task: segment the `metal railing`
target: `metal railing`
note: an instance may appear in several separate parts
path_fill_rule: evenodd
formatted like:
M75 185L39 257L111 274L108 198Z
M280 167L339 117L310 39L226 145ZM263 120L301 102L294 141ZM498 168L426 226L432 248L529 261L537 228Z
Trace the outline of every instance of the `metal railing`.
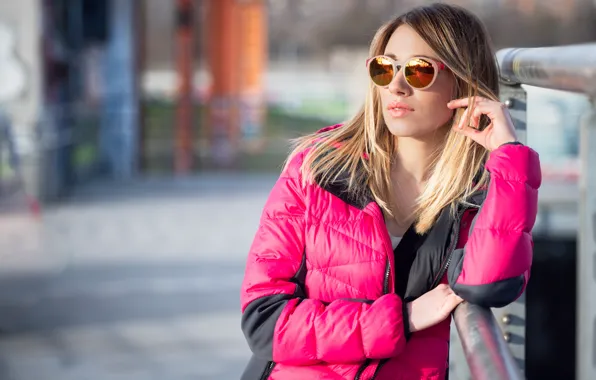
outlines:
M494 316L490 309L465 302L457 307L454 315L454 319L470 371L473 379L507 380L523 378L519 367L510 351Z
M500 50L497 55L502 80L514 85L522 84L592 95L596 94L596 43L542 48L511 48Z
M596 261L596 169L596 43L543 48L511 48L500 50L497 54L502 83L501 94L524 141L526 133L526 96L521 84L584 94L590 98L592 107L582 120L581 126L580 151L581 166L579 211L580 215L580 230L578 234L577 285L577 331L569 331L576 334L576 380L596 379L596 365L592 362L596 354L596 298L590 294L596 292L596 274L592 272ZM491 309L465 303L455 309L454 321L470 372L471 378L480 380L509 379L522 379L524 371L525 325L525 296L516 304L494 312L501 313L501 318L496 318ZM511 339L511 333L503 329L516 329L517 342ZM513 318L518 322L516 328L510 322ZM499 326L498 320L504 324Z

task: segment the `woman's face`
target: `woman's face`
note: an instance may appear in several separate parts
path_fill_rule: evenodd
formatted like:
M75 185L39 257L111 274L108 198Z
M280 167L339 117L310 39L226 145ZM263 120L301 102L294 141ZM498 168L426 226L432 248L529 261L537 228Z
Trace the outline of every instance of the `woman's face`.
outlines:
M454 91L455 79L449 70L439 70L435 81L428 89L418 90L409 86L400 70L393 80L387 87L379 88L384 120L392 134L399 137L406 137L423 138L434 132L447 123L453 115L453 110L448 109L447 104L452 98ZM393 33L385 49L384 54L396 60L397 64L402 66L410 57L419 56L430 58L439 61L437 56L428 44L410 27L406 25L401 25ZM406 110L401 109L403 106Z

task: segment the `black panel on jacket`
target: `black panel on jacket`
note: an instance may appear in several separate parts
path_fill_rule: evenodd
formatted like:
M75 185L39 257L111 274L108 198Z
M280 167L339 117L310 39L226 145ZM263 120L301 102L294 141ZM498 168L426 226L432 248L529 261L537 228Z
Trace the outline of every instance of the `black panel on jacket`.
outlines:
M441 213L432 228L425 235L417 235L413 230L411 235L406 234L403 239L394 251L396 267L396 291L407 303L430 291L434 282L440 274L447 257L450 244L454 220L448 206ZM405 239L413 234L413 238Z
M289 281L296 284L296 288L293 294L281 294L262 297L254 300L247 305L241 318L241 327L247 342L253 354L251 359L241 379L260 378L260 374L264 372L273 359L273 339L276 325L279 318L289 300L296 298L305 298L304 284L306 275L306 255L303 253L301 264L296 274Z
M270 363L268 360L257 357L254 354L250 359L245 369L240 378L240 380L257 380L261 379L268 366Z
M258 357L271 360L272 356L272 345L275 326L279 317L289 301L296 297L293 295L280 294L280 295L267 296L255 300L248 304L241 318L241 327L251 351Z
M334 181L331 181L322 187L324 190L336 196L346 203L363 210L368 204L374 200L371 192L366 183L360 183L358 184L350 190L349 187L349 183L350 177L348 171L343 171L330 174ZM321 185L321 179L317 177L316 182Z
M482 285L465 285L457 284L453 287L453 291L468 302L486 307L497 308L506 306L513 302L520 294L522 290L524 282L524 275Z

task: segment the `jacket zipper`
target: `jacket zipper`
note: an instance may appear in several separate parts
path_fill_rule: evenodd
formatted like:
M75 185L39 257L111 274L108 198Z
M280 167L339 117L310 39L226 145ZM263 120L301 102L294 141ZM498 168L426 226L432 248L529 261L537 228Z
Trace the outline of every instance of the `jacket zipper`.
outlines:
M387 256L387 260L384 279L383 286L383 294L389 294L389 283L391 271L390 260L389 256ZM354 380L360 380L362 375L369 365L371 365L372 361L371 359L366 359L360 367L357 372ZM388 255L393 254L393 250L388 249L391 245L387 246L386 244L389 239L387 238L384 242L384 246L388 253ZM378 368L377 368L371 380L375 378ZM382 360L379 365L380 366L384 364ZM383 223L384 225L384 220Z
M391 244L389 234L387 231L385 231L383 243L385 249L387 253L387 261L384 280L383 285L383 294L389 294L389 283L391 271L390 260L390 255L394 254ZM381 220L381 225L385 226L384 220Z
M363 373L370 364L371 364L372 360L368 359L367 359L364 364L360 367L356 375L355 380L360 380L361 377ZM373 376L368 380L374 380L378 374L380 370L389 360L390 359L381 359L379 363L373 374Z
M371 364L372 360L370 359L366 359L357 372L354 380L360 380L363 373L370 364Z
M384 294L388 294L389 290L389 286L390 270L390 265L389 258L387 261L385 275L383 288L383 292Z
M275 362L271 361L270 361L267 366L260 379L261 380L267 380L271 373L275 365Z
M382 359L379 364L375 370L375 371L373 375L370 380L374 380L378 374L381 368L386 364L389 359Z

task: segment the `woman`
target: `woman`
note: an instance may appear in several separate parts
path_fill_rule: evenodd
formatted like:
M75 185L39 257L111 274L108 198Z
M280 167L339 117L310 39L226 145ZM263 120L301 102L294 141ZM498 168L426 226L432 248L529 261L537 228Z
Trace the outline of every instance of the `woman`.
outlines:
M250 250L241 295L243 331L253 354L242 379L445 379L448 363L450 313L462 300L491 307L500 307L515 301L526 288L532 260L531 232L537 212L537 190L542 180L537 152L518 142L507 110L498 100L498 72L488 35L478 19L462 8L439 4L413 9L382 27L372 41L367 68L372 81L363 109L346 124L326 128L299 140L265 206L258 231Z

